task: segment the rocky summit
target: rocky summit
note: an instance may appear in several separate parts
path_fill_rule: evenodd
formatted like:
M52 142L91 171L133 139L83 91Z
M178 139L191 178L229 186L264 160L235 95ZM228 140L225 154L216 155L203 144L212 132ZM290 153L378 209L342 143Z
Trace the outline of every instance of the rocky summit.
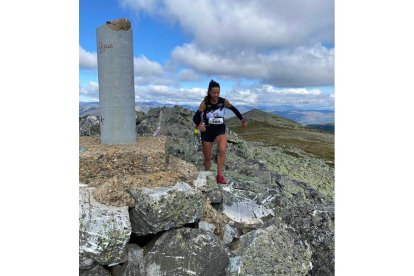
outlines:
M226 120L228 140L224 174L229 184L220 186L215 182L217 149L213 146L213 159L210 171L204 171L201 138L194 132L193 111L177 106L156 108L136 113L137 144L131 145L101 145L99 137L99 118L90 113L79 118L80 135L79 158L80 169L79 226L79 261L80 275L294 275L334 275L335 260L334 161L334 134L312 129L285 118L258 110L253 110L243 115L249 122L249 129L242 129L237 118Z

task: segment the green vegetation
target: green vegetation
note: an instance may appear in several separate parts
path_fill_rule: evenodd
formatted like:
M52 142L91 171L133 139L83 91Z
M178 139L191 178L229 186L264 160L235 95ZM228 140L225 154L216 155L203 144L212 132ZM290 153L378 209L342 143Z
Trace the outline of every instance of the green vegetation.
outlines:
M313 124L307 125L307 127L317 129L325 132L334 133L335 131L335 125L332 123L328 124Z

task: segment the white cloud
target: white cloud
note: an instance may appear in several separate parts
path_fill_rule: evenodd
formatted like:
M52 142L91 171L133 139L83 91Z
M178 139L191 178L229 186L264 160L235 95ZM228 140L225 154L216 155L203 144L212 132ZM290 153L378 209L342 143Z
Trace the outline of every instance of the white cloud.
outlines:
M332 44L334 39L334 1L318 0L296 0L286 1L264 0L257 1L245 0L202 0L194 1L168 0L120 0L121 4L139 12L157 16L161 16L168 20L175 21L188 33L194 37L196 44L216 48L234 46L245 48L259 48L310 45L320 42Z
M172 84L173 82L170 77L166 77L167 72L166 72L161 64L155 61L150 60L142 55L137 58L134 58L134 70L135 84L145 85L148 84L160 84L164 85L168 84Z
M134 57L134 74L137 76L148 77L157 76L161 76L164 72L163 66L157 62L150 60L145 56L141 54L138 58ZM80 68L87 69L97 69L97 56L96 52L89 52L85 50L79 45L79 62Z
M200 49L194 44L184 44L186 45L176 47L172 52L172 60L173 64L183 64L189 67L181 70L178 74L178 79L187 81L199 79L201 74L226 76L232 78L237 78L260 79L263 83L267 83L279 86L315 86L332 85L334 81L334 49L328 49L321 45L316 45L307 48L303 47L299 47L292 50L274 50L267 53L259 53L248 50L239 52L230 50L216 51L204 51ZM136 83L141 84L166 84L175 82L174 77L167 78L165 68L160 63L150 60L142 54L139 58L134 58L134 71ZM96 52L88 52L80 46L79 53L80 67L86 69L96 69L97 65Z
M83 69L96 69L97 67L97 56L96 52L89 52L85 50L80 46L79 47L79 67Z
M120 0L121 6L131 8L137 11L145 11L145 12L153 14L154 13L158 10L157 6L161 4L159 0Z
M80 101L99 101L99 85L98 83L93 81L89 81L86 85L80 87L79 91L80 95Z
M98 93L99 84L98 83L93 81L89 81L85 86L81 87L80 88L80 94L87 95L93 95L97 93Z
M135 86L135 97L137 101L143 102L156 101L162 104L172 104L183 105L187 104L195 106L198 106L206 94L207 89L203 88L178 88L169 86L161 85L149 85L145 86Z
M276 88L270 85L263 85L258 87L241 89L235 88L229 91L225 96L232 102L239 105L264 105L268 106L287 105L298 107L302 107L306 106L310 108L334 108L334 100L329 93L323 93L318 89L297 88L281 89Z
M265 91L269 93L280 94L292 95L296 94L303 95L317 95L321 94L321 91L318 89L295 88L290 88L278 89L270 85L263 85L262 87Z
M333 108L334 102L334 94L324 93L317 89L302 88L316 86L334 86L334 49L323 45L334 45L334 0L294 0L288 1L266 0L200 0L194 1L168 0L118 0L122 6L153 17L175 23L192 39L186 43L175 47L171 53L171 60L161 64L144 56L134 58L136 100L144 101L158 101L162 103L193 104L198 105L206 92L206 88L179 89L179 81L200 81L206 76L238 82L244 80L262 84L255 88L235 87L226 95L232 102L249 105L257 104L309 106ZM90 53L80 47L80 68L96 68L96 52Z
M155 61L149 60L146 56L142 55L138 57L139 58L134 57L134 68L135 82L139 84L147 84L156 83L161 84L172 83L172 81L165 78L163 76L165 73L163 66L159 63ZM79 45L79 65L81 69L97 69L97 56L96 52L89 52L85 50Z
M297 88L279 88L269 85L260 85L262 86L247 88L234 88L229 91L225 91L222 96L229 100L233 104L240 106L246 105L251 106L268 106L288 105L301 108L306 107L310 109L314 108L318 109L325 108L332 109L334 106L334 94L322 93L319 89ZM198 106L206 94L207 89L198 87L192 88L181 88L168 85L135 85L135 100L139 102L157 102L160 104L169 104ZM97 82L90 81L85 85L80 88L80 101L99 101L99 91Z
M221 75L237 78L260 79L263 83L267 83L278 86L318 86L333 85L334 79L334 49L328 49L320 44L309 47L299 47L292 50L274 50L267 53L259 53L252 51L232 52L234 51L204 51L200 49L194 44L184 44L186 45L176 47L172 53L172 58L175 63L183 63L199 73Z
M173 64L182 71L176 76L172 75L160 77L165 67L141 57L142 70L136 66L136 83L141 84L161 84L174 83L173 79L180 80L194 80L201 75L214 75L237 80L241 78L255 80L281 87L325 86L334 85L334 50L322 45L334 45L334 0L296 0L286 1L264 0L202 0L194 1L168 0L119 0L121 6L156 18L176 23L193 39L189 42L175 47L171 54Z
M157 62L149 60L148 58L142 55L137 58L134 58L134 74L137 76L161 76L164 72L162 65Z
M254 78L260 77L262 75L266 74L266 69L259 62L255 62L250 61L256 57L247 53L239 55L235 53L221 53L213 51L202 51L193 44L186 44L183 46L178 46L173 50L172 55L173 62L181 63L185 64L194 70L201 73L208 74L215 74L231 76ZM224 55L228 54L228 56Z
M235 90L231 91L228 95L229 99L227 99L233 103L243 104L255 104L259 103L257 102L259 95L257 92L249 89L237 89L239 90Z
M184 70L180 70L178 74L178 79L182 81L193 81L198 80L200 79L200 75L193 70L189 69L182 69Z

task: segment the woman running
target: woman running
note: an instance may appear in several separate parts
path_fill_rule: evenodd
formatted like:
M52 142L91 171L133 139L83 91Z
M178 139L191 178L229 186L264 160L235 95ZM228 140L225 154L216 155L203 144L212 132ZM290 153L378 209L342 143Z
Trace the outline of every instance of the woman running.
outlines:
M227 184L227 183L223 175L223 170L226 153L227 142L226 131L226 127L224 123L224 108L227 108L233 111L236 116L240 119L243 128L247 128L247 123L239 111L226 99L220 97L220 84L211 79L208 89L207 95L201 103L196 113L193 117L193 121L197 126L201 133L203 144L204 166L206 171L210 170L211 159L212 155L212 149L214 140L217 144L219 154L217 160L217 173L216 180L218 184Z

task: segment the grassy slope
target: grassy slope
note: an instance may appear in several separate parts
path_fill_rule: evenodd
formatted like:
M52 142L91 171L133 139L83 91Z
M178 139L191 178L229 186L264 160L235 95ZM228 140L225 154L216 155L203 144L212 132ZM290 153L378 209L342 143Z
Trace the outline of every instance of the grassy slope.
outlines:
M318 158L331 162L328 163L334 164L334 136L333 134L316 131L308 128L295 126L294 128L286 125L279 126L277 123L271 122L269 118L274 119L272 115L264 121L264 117L254 118L252 115L248 122L250 126L246 129L242 129L240 122L236 119L229 120L226 124L233 131L237 133L247 141L251 141L262 142L271 145L286 145L302 149Z

